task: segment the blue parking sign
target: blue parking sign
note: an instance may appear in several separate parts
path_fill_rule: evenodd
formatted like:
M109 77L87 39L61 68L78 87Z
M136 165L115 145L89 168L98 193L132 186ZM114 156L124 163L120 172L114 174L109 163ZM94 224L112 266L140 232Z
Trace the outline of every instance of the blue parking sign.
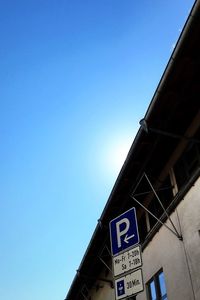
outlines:
M136 213L135 208L130 209L111 221L110 224L111 249L113 255L116 255L122 251L135 245L139 243L139 238L137 222Z

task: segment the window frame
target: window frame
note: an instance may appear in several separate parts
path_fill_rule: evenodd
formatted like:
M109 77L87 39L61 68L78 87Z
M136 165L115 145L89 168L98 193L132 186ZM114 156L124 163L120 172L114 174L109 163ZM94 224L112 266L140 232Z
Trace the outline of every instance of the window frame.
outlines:
M164 280L166 292L165 295L161 295L161 286L159 280L160 273L161 274L165 275L164 274L163 269L160 269L157 273L152 276L154 277L151 277L151 278L146 284L147 299L150 300L152 300L151 290L150 286L152 282L154 282L156 295L156 300L159 300L168 299L167 296L167 291L166 286L165 277L164 275Z

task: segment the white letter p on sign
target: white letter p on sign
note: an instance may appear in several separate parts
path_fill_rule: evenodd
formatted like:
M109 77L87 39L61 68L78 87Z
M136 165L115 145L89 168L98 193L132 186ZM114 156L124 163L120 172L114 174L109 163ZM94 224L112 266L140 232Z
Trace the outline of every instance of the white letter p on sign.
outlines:
M120 220L121 221L116 222L116 228L117 238L117 242L119 249L121 246L121 236L125 235L128 231L130 226L130 222L128 218L124 218ZM121 232L120 229L120 225L122 224L125 223L125 227Z

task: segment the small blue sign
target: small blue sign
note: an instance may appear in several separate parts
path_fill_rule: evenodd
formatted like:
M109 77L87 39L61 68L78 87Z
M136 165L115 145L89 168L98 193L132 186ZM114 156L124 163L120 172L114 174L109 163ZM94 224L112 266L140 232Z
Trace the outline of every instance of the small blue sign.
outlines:
M135 245L139 243L139 238L137 222L136 213L135 208L131 208L131 209L125 212L121 215L114 219L110 222L110 231L111 243L112 255L116 255L122 251Z
M121 296L125 294L125 286L124 279L117 282L117 297Z

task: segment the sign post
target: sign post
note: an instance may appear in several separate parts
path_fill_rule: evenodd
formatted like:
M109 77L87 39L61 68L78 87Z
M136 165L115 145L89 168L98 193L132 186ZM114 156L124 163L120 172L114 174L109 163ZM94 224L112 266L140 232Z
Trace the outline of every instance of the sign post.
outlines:
M114 219L110 223L110 229L111 249L113 257L113 271L115 282L115 292L116 300L120 300L129 296L135 295L140 292L143 291L144 287L142 273L142 269L138 267L142 267L141 248L139 242L139 238L137 221L135 207L130 209Z

